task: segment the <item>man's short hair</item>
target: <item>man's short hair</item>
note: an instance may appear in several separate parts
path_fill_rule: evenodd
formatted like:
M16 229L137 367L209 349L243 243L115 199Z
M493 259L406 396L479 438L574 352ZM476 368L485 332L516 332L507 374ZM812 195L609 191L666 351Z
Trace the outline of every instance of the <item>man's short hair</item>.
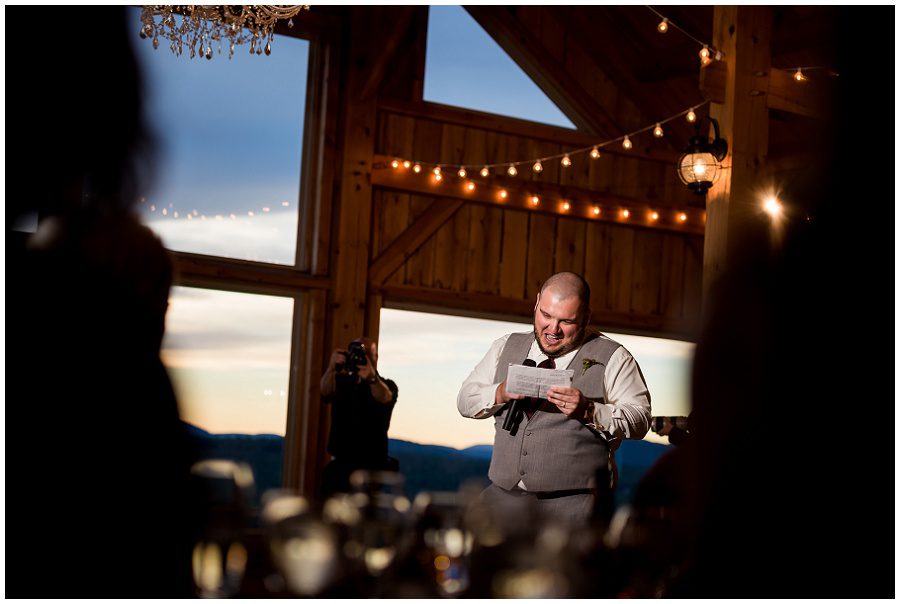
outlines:
M586 280L579 274L572 272L559 272L549 277L542 285L540 293L551 287L559 294L565 298L574 297L578 297L581 303L580 306L582 312L586 317L590 310L590 287Z

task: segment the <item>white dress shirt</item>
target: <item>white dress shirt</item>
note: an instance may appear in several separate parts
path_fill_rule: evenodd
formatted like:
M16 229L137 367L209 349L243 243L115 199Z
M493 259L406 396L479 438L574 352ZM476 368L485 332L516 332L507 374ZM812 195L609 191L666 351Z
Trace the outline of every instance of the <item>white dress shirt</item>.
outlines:
M624 347L619 347L610 358L604 374L605 390L604 401L594 404L594 427L608 438L642 439L649 429L651 416L650 394L636 361ZM465 417L479 419L491 417L504 406L495 404L495 393L500 383L492 383L501 353L509 334L496 340L464 382L459 392L457 402L459 413ZM577 348L556 359L556 368L565 369L580 349ZM547 358L534 340L527 358L539 363ZM610 339L601 334L601 338Z

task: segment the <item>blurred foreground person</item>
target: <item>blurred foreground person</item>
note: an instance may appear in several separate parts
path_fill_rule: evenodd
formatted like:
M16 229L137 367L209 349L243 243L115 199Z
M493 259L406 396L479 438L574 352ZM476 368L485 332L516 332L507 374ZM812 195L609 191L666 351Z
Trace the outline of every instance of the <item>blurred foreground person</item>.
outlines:
M369 337L361 337L350 343L347 350L337 349L332 353L328 367L321 380L320 389L323 402L331 405L331 425L327 451L334 457L323 471L321 494L323 499L336 492L350 491L349 476L356 470L379 470L398 471L397 460L388 456L388 431L393 410L398 394L398 387L392 380L381 377L377 371L378 351L376 342Z
M6 325L6 595L10 597L142 597L191 595L189 466L192 457L169 379L159 356L172 273L170 261L159 240L135 218L130 209L147 173L149 141L142 123L141 82L129 41L124 7L11 8L8 15L39 21L49 44L37 43L20 28L7 30L9 48L22 49L6 64L11 93L7 96ZM9 227L32 212L39 220L35 233L15 232Z
M890 383L895 371L889 336L893 304L893 259L892 204L878 217L848 207L848 199L862 204L892 198L890 177L861 178L846 169L857 164L857 128L841 116L863 114L889 117L894 111L893 80L879 75L894 72L890 65L859 63L854 40L863 35L875 43L867 51L890 62L893 55L893 9L845 7L837 9L837 107L826 131L838 135L807 150L804 170L781 192L788 208L783 246L773 245L769 227L749 231L733 248L726 270L709 292L695 356L690 441L676 450L680 463L669 476L681 476L662 492L674 498L679 559L678 579L670 584L669 597L776 597L837 598L894 596L894 402ZM869 157L891 157L892 137L880 137L866 145Z

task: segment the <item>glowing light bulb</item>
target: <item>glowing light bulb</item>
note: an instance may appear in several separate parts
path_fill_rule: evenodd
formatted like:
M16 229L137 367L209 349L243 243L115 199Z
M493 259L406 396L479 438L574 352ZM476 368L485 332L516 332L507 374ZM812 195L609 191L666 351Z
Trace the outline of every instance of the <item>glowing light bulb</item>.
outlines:
M807 77L802 73L801 68L798 67L796 72L793 76L795 80L799 82L806 81Z
M457 173L460 178L465 178L467 175L467 173L464 167L460 167L460 168Z
M571 207L569 202L568 201L564 201L566 202L563 202L562 207L563 211L568 211L570 208Z
M704 45L702 49L699 51L699 55L701 59L705 59L708 60L710 55L710 51L709 50L708 45Z
M406 169L407 169L411 166L411 162L409 160L405 160L403 163L403 167Z
M421 165L417 163L413 166L413 171L416 173L420 173L422 169Z
M508 197L508 193L505 189L501 189L499 192L499 198L503 200L504 200Z
M399 161L395 159L391 163L392 168L396 169L397 168L399 167L400 163Z
M466 190L470 192L475 190L475 185L473 182L469 181L466 185Z
M678 220L681 222L686 222L687 220L687 214L683 212L678 214Z
M653 131L653 133L654 137L659 138L663 137L664 133L660 123L657 123Z
M589 156L593 159L597 159L600 157L600 153L598 147L594 146L591 151Z
M629 150L633 147L633 145L628 136L626 135L623 141L622 145L624 149Z
M433 173L436 177L437 176L441 175L441 170L440 166L438 166L433 169Z
M434 175L434 179L436 182L440 182L442 180L442 176L440 172L439 172Z
M663 18L661 22L658 24L657 28L660 33L665 33L667 32L669 27L668 24L668 20L667 18Z
M540 199L537 195L533 195L532 197L531 195L530 201L532 205L536 206L540 203Z
M541 172L543 169L542 165L540 161L536 161L533 166L533 171L537 173Z
M651 221L655 221L658 220L659 216L658 212L654 211L652 211L649 216Z
M510 164L509 168L508 168L507 172L509 176L516 176L517 174L517 170L514 164Z
M697 117L694 111L690 110L686 115L686 118L688 122L693 123L696 121Z
M487 177L489 174L489 170L485 165L480 172L480 175L483 177Z
M770 196L765 200L763 208L770 216L774 218L780 215L782 211L782 206L780 202L774 196Z
M595 216L596 216L600 215L601 211L600 207L598 206L593 206L592 211Z
M626 219L629 218L630 214L630 211L627 209L623 209L621 213L622 218Z
M568 154L561 159L561 165L564 167L569 167L573 164Z

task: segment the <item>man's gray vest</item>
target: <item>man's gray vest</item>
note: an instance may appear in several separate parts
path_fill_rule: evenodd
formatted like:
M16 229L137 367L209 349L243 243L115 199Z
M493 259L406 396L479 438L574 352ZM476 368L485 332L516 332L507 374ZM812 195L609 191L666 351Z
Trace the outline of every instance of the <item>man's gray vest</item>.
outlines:
M529 420L524 414L515 436L502 429L503 420L509 409L509 404L495 416L495 439L489 473L490 481L504 489L512 489L521 479L529 491L555 491L595 487L596 472L609 464L609 449L605 438L582 423L561 413L556 406L543 400L537 410ZM574 370L573 383L589 400L605 402L604 374L610 357L621 345L609 339L595 338L584 343L567 368ZM520 364L527 356L534 339L533 333L511 333L501 352L493 383L505 381L509 364ZM584 359L591 359L590 368L583 369Z

